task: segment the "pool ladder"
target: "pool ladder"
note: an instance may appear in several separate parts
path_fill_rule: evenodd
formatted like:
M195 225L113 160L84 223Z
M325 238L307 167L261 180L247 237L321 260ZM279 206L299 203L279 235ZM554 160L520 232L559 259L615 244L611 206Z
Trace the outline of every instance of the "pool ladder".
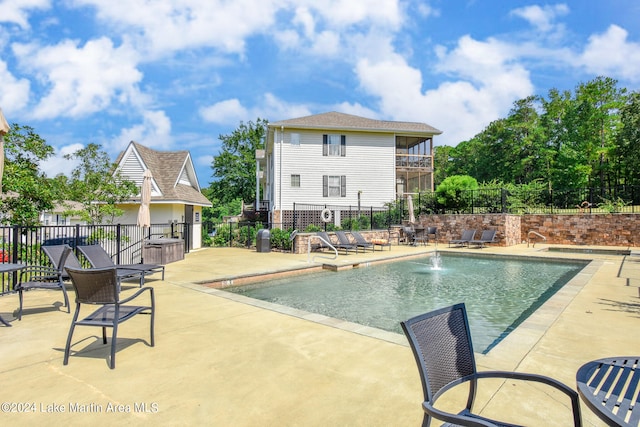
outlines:
M338 251L332 244L321 237L317 235L313 235L311 236L310 236L307 243L308 243L308 256L307 261L308 263L315 262L316 258L323 258L330 259L334 260L338 258ZM320 240L330 247L335 253L335 257L331 258L327 256L317 255L312 258L314 259L311 259L311 240L312 238L316 238Z
M547 238L539 233L533 230L530 230L528 233L527 238L528 236L527 242L527 246L528 248L531 241L531 236L532 234L541 238L545 241L547 240ZM535 241L534 239L532 247L535 247Z

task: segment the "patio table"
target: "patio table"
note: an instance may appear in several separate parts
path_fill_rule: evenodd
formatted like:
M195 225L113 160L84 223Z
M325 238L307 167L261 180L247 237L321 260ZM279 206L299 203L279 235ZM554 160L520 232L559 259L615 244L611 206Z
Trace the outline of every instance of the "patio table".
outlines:
M0 264L0 274L15 272L19 271L27 266L25 264L15 263L2 263L4 264ZM9 327L13 326L7 322L3 319L1 315L0 316L0 323L1 323L8 327Z
M580 367L576 375L578 392L585 404L609 426L628 426L639 427L640 420L640 357L634 356L632 357L614 357L601 359L589 362Z

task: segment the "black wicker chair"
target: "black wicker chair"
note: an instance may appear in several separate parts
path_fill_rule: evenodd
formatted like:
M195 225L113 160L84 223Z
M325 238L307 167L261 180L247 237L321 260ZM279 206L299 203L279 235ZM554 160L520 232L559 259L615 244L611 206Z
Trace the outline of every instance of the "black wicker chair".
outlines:
M115 369L115 355L118 325L138 314L143 313L150 313L150 346L154 347L154 330L155 302L154 291L152 287L145 287L138 290L132 295L120 301L118 281L115 268L90 269L80 270L67 268L73 284L76 295L76 307L66 343L63 365L68 365L72 337L76 325L102 327L103 344L107 344L106 328L112 328L112 334L110 368ZM150 292L150 305L137 306L124 305L145 292ZM102 306L79 321L78 319L82 303Z
M70 305L63 277L64 269L64 265L71 251L71 247L67 246L61 252L55 263L53 262L54 267L32 265L21 270L19 283L17 284L15 289L18 293L19 297L19 303L18 320L22 319L24 292L35 289L58 290L62 291L64 299L64 305L70 313Z
M485 378L500 378L533 381L551 386L561 391L570 397L573 414L574 426L582 426L577 392L565 385L551 378L539 375L504 371L489 371L477 372L465 306L464 304L459 304L418 316L400 323L408 339L418 366L422 382L424 397L423 407L424 413L423 426L429 426L432 418L450 423L444 425L479 426L490 426L513 425L484 418L472 413L478 379ZM435 407L436 400L449 389L463 383L468 383L469 391L466 407L457 414L445 412Z

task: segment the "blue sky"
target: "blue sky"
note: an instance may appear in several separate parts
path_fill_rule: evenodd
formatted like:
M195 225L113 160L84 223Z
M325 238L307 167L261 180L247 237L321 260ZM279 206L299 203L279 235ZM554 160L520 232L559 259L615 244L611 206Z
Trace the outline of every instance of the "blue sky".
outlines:
M377 119L425 122L445 132L434 139L437 145L454 145L473 136L493 120L506 116L514 101L533 94L546 95L551 88L569 90L600 75L617 79L620 86L637 91L640 86L640 3L636 0L579 0L553 4L530 1L437 0L0 0L0 106L9 122L31 126L56 149L56 158L41 166L50 175L69 172L74 166L60 157L90 143L100 144L114 158L132 140L159 150L190 150L202 188L211 182L211 160L220 150L219 134L229 134L241 123L263 118L272 122L335 110Z

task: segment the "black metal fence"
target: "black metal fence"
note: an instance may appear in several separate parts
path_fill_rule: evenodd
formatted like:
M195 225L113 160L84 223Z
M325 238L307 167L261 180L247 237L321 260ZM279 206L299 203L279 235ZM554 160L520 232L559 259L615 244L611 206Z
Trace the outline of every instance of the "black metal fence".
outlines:
M606 188L587 188L562 190L540 189L515 189L509 190L501 188L460 191L445 196L434 192L421 193L413 195L416 215L423 214L473 214L496 213L525 214L570 214L635 213L640 212L640 186L614 186ZM406 207L406 201L399 199L400 210L404 211Z
M57 226L8 226L0 227L0 263L20 263L28 265L49 265L49 261L46 255L40 250L40 246L67 244L75 249L78 245L99 244L111 255L115 263L141 263L143 245L146 240L165 237L184 239L185 244L184 248L185 253L189 252L190 245L190 228L188 223L166 223L164 224L153 224L148 228L141 228L136 225L79 225ZM12 291L16 278L16 274L2 274L0 278L0 294ZM82 256L76 251L76 255L83 262Z

